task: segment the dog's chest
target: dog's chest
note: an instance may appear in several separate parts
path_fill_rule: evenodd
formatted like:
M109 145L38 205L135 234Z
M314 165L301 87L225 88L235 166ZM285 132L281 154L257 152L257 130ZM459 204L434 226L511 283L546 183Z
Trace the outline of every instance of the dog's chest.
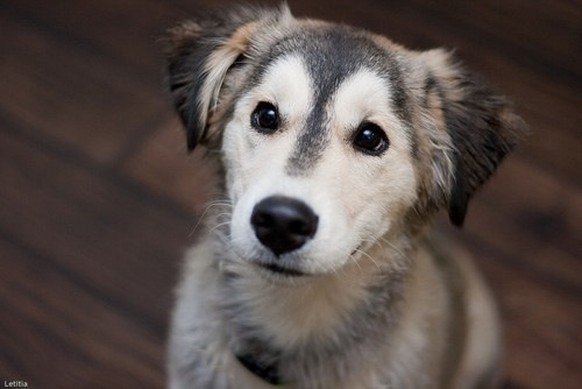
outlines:
M233 352L236 356L251 360L251 364L260 366L268 376L276 376L279 382L295 383L293 387L308 388L373 388L380 387L379 382L386 382L386 362L381 356L387 352L388 345L385 341L390 322L394 320L397 313L389 308L392 300L396 299L394 287L369 286L369 280L359 285L342 280L337 284L287 288L266 288L247 279L233 278L225 286L228 304L223 307L224 320L229 323L227 336ZM391 284L386 280L382 280L382 285ZM383 372L379 377L375 372Z

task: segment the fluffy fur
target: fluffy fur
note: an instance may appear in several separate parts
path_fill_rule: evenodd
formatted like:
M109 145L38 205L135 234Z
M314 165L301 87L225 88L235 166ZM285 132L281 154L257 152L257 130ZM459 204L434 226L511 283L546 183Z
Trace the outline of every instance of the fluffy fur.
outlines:
M495 95L475 76L462 69L443 49L419 52L403 48L384 37L343 25L293 17L286 5L276 9L246 7L210 12L172 28L167 39L168 79L174 103L186 129L189 149L202 143L216 155L222 171L221 197L214 202L202 241L188 253L178 292L169 343L168 380L172 388L260 388L273 386L241 364L241 355L276 373L283 387L308 389L325 388L460 388L489 387L496 382L500 353L499 324L489 293L467 256L430 238L426 228L439 208L447 210L453 224L462 225L470 197L486 181L523 132L523 125L505 99ZM277 256L258 240L250 221L254 206L269 196L284 196L305 202L318 216L317 233L298 249ZM389 148L377 155L369 155L354 147L354 138L363 123L375 123L389 140ZM252 116L261 101L275 105L281 122L275 132L266 134L253 127Z

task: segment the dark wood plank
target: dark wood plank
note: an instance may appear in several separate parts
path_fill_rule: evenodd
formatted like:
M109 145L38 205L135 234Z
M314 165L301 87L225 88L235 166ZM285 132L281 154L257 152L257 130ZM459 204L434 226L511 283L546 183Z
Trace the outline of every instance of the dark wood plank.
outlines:
M574 257L582 257L582 246L579 240L582 229L582 187L574 183L566 182L558 179L549 172L531 166L530 162L519 158L515 158L505 165L478 197L486 208L495 209L497 213L514 224L521 232L529 235L527 240L560 248ZM473 227L478 228L479 224L475 223Z
M506 339L508 354L506 361L509 376L511 381L519 383L524 387L550 387L552 383L559 382L568 388L576 388L581 378L581 372L578 367L581 355L580 323L582 319L579 308L580 295L568 294L555 288L555 284L544 283L524 272L523 267L509 265L504 261L510 259L501 252L489 249L482 251L480 263L490 277L502 308L502 314L505 319ZM543 368L536 369L532 366L543 366Z
M511 59L517 64L531 68L550 79L560 80L564 82L582 82L580 71L581 58L579 51L579 37L582 30L582 9L574 2L545 0L532 3L525 0L515 0L500 2L487 1L481 2L470 2L451 0L446 2L431 0L414 0L406 3L412 8L425 14L432 19L439 28L455 30L463 30L465 37L471 39L476 46L493 46L503 57Z
M0 309L3 313L0 323L0 372L3 380L25 380L30 387L55 388L77 387L90 388L119 387L164 387L163 356L160 352L163 336L147 331L139 321L111 305L109 301L91 292L79 282L75 275L55 267L45 255L32 252L22 243L9 242L0 231L0 265L3 270L0 274Z
M125 145L142 132L148 130L150 123L155 122L162 111L168 109L161 90L150 85L161 85L155 80L147 87L116 63L89 51L78 51L75 46L59 40L21 21L16 21L0 12L0 28L3 38L0 42L0 51L5 53L0 64L3 92L0 96L0 112L32 127L36 133L40 133L83 151L100 161L115 161L123 152Z
M203 213L212 196L216 191L216 168L210 159L206 158L206 152L202 146L189 155L186 150L186 139L184 131L176 116L172 116L169 120L163 123L155 133L145 142L136 151L125 163L122 167L122 171L133 179L159 194L170 197L181 204L186 208L190 208L199 214Z
M544 284L524 273L522 268L512 266L506 262L511 258L503 252L474 240L465 240L471 247L481 267L488 277L499 302L504 320L506 354L505 363L507 377L514 387L542 389L552 387L558 383L561 388L577 389L582 379L582 371L579 367L582 347L580 334L581 314L579 307L580 296L564 294L554 290L553 285Z
M183 249L189 242L188 234L196 223L187 211L152 195L142 188L125 183L118 178L94 171L92 165L80 160L69 160L66 153L52 154L4 132L0 146L0 175L6 184L0 190L0 232L9 239L20 241L32 250L42 253L51 260L54 267L64 269L74 275L79 283L137 319L145 329L158 336L162 337L171 302L171 286L175 277L176 265Z
M0 10L15 20L25 21L34 26L46 35L50 35L63 43L74 46L77 54L83 53L96 54L111 60L119 66L132 73L129 77L157 81L160 69L160 58L158 40L169 22L176 19L175 11L163 1L133 0L126 0L122 2L111 0L79 2L72 0L58 0L50 2L31 0L5 0L0 5Z

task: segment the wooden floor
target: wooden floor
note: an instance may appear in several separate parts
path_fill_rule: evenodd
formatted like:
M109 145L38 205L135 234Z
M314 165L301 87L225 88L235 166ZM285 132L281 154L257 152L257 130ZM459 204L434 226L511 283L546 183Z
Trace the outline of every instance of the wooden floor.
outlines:
M162 87L162 63L158 38L166 27L212 1L180 0L1 0L0 5L0 307L0 381L24 380L34 388L155 388L164 386L164 339L180 255L196 238L195 226L209 192L209 172L197 153L187 157L179 125ZM408 46L420 49L438 46L454 47L468 65L486 75L498 89L513 97L533 133L473 202L465 228L460 232L438 222L454 239L464 242L480 263L500 302L506 329L508 388L582 388L582 173L582 3L550 0L472 1L289 0L295 13L343 21L383 33Z

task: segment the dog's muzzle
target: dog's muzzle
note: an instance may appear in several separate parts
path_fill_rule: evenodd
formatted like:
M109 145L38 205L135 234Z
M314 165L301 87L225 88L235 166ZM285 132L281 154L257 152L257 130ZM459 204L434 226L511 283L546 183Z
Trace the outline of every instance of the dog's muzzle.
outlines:
M297 250L316 234L318 223L318 217L308 205L301 201L293 198L282 196L272 196L264 199L254 206L250 221L256 236L260 242L277 256Z

